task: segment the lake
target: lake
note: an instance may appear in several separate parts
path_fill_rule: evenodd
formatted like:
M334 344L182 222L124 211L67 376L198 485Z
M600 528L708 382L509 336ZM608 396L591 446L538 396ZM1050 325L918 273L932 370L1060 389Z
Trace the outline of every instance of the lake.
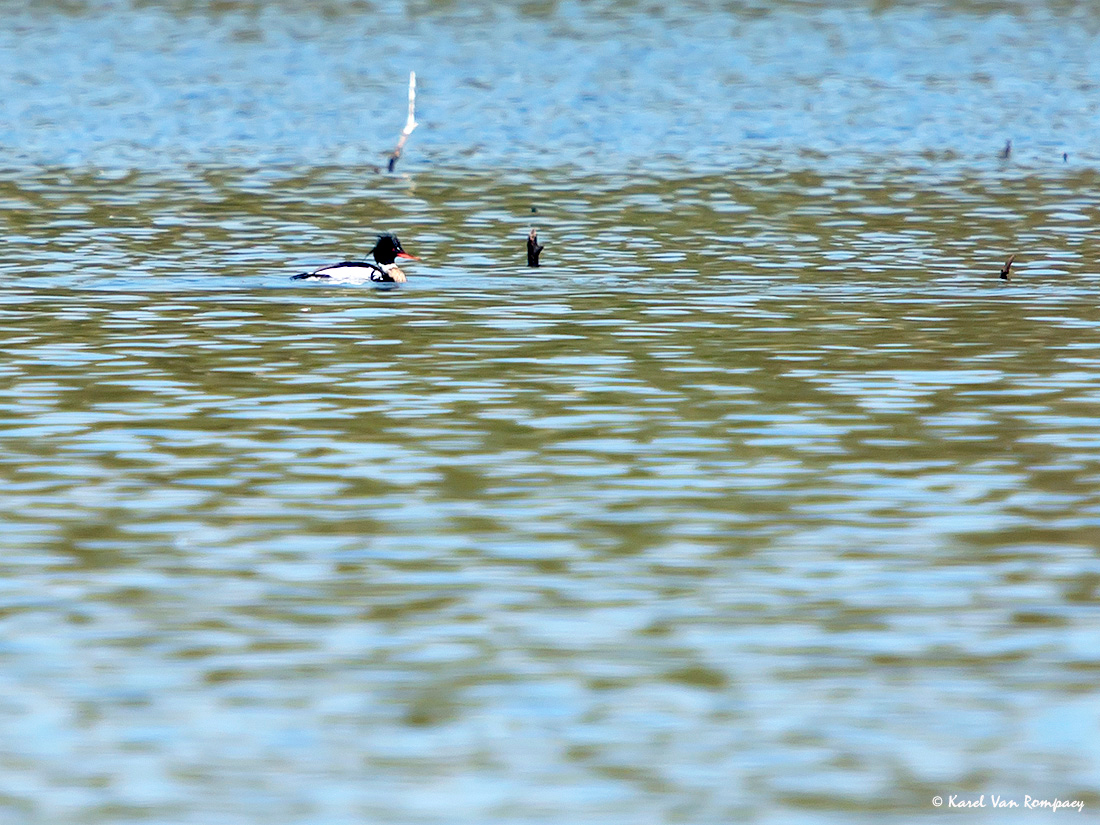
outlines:
M1100 11L1074 3L689 2L112 2L0 3L0 212L5 240L0 347L0 823L905 823L954 817L932 798L986 799L966 822L1043 821L1042 811L994 812L989 795L1100 802L1100 558L1100 173ZM384 230L419 257L400 289L291 282L292 274L365 254ZM417 128L392 175L383 168L405 120L408 71L418 72ZM539 269L523 265L529 228L546 244Z

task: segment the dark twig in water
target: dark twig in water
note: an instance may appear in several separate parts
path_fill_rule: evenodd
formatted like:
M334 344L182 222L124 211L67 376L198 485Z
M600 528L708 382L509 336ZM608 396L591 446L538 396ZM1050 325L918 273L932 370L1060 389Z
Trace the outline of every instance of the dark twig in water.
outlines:
M402 131L397 144L388 162L388 171L393 172L397 161L400 157L404 146L409 137L418 124L415 119L415 91L416 79L415 72L410 72L408 101L409 99L407 121Z
M1004 148L1000 154L1001 159L1007 160L1010 156L1012 149L1012 140L1007 140Z
M1010 280L1010 271L1015 258L1015 254L1012 254L1006 261L1000 272L1000 278L1007 281Z
M537 230L532 228L529 233L527 241L527 265L530 267L539 267L539 256L544 247L538 243Z

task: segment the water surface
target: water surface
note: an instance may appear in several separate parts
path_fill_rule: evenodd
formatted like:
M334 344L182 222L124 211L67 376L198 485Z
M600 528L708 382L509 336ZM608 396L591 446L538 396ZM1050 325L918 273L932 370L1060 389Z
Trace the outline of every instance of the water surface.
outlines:
M1096 691L1100 524L1098 186L1095 168L1095 16L1075 6L839 4L525 5L283 4L47 5L13 13L0 37L6 160L0 179L6 289L0 295L0 776L0 822L774 823L937 820L934 795L1028 795L1099 803ZM399 290L291 283L290 274L366 251L386 228L422 259ZM374 171L403 121L404 72L420 72L422 119L395 176ZM547 244L540 269L522 267L529 227ZM996 276L1010 252L1018 255L1011 282ZM989 809L964 814L974 822L1005 821Z

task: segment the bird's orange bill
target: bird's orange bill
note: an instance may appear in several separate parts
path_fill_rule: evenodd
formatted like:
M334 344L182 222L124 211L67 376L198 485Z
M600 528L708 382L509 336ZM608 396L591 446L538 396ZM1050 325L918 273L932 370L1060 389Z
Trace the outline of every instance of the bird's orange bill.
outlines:
M396 253L396 258L402 258L414 260L422 260L418 257L403 251L400 252Z

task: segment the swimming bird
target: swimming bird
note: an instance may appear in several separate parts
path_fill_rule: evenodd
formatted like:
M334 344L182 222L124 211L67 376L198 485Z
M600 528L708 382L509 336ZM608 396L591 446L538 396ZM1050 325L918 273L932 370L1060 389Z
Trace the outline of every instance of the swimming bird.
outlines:
M323 267L314 271L293 276L291 280L315 280L343 284L360 284L370 282L395 283L403 283L407 280L405 274L394 262L398 258L417 260L420 259L404 251L398 238L394 234L387 233L379 236L377 243L370 253L374 259L374 263L363 261L347 261Z
M1006 261L1000 272L1000 278L1007 281L1010 279L1011 268L1016 256L1013 253Z

